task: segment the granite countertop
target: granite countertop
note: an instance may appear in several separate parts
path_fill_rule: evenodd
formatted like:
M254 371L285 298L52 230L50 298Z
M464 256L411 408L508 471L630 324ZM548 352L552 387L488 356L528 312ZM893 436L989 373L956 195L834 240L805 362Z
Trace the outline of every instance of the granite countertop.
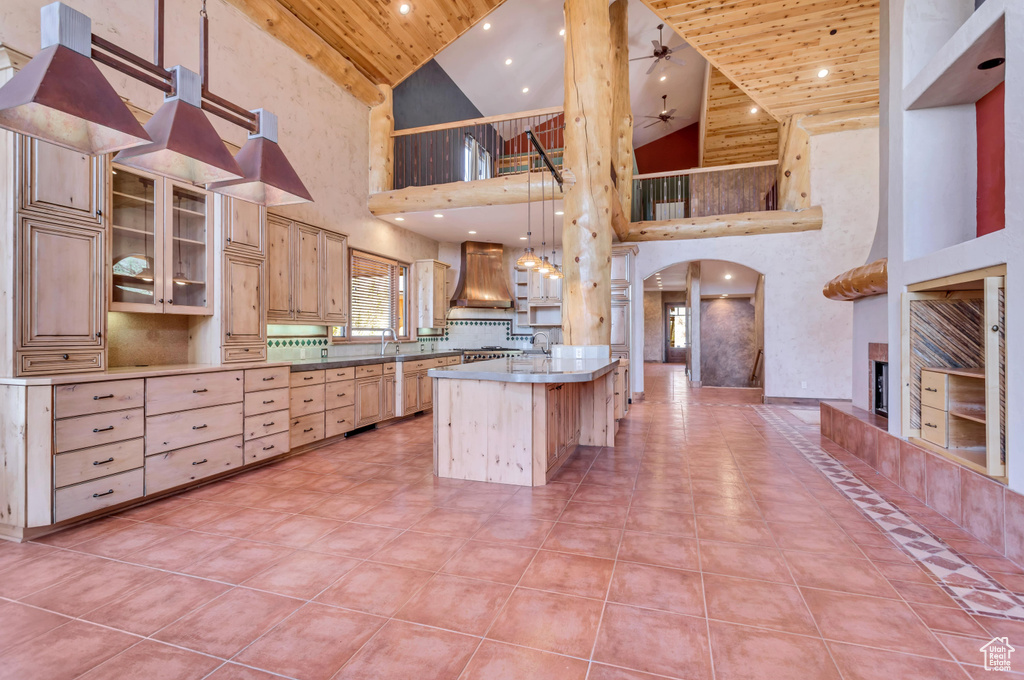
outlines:
M504 358L428 370L428 377L435 378L461 379L524 383L583 383L592 381L614 371L619 365L619 360L610 358L590 359L563 359L522 356L515 358Z
M449 350L447 351L426 353L416 352L412 353L362 356L358 357L332 358L315 358L298 360L291 362L291 372L297 372L328 369L374 364L412 361L451 356L458 356L462 355L462 350Z

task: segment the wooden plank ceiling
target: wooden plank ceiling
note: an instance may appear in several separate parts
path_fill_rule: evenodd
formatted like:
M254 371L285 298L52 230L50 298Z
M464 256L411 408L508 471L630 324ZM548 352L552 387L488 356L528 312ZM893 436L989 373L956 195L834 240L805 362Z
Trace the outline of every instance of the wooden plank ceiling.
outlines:
M407 0L413 9L408 15L401 15L397 9L403 0L267 0L283 7L329 45L346 58L373 83L395 86L503 2L503 0Z
M711 66L709 75L702 166L707 167L779 159L779 126L776 121L717 69ZM756 107L757 113L750 113Z
M879 0L644 0L646 4L711 63L777 119L796 114L827 113L877 107L879 96ZM828 77L819 78L817 74L823 67L830 70Z

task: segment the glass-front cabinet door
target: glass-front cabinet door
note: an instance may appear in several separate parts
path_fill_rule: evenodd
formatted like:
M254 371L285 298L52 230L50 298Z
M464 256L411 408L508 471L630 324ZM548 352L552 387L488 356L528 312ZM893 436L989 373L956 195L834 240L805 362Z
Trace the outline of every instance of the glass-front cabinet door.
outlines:
M211 195L204 190L131 169L115 166L111 173L110 284L110 311L182 314L212 314L212 306L209 295L213 271L211 242L212 230Z

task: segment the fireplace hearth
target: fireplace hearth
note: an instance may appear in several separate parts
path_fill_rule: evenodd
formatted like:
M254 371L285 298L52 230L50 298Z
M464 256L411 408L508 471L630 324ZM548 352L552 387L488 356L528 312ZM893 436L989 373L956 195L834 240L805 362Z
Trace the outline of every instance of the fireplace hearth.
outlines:
M869 343L869 400L870 410L879 416L888 418L888 345L883 343Z

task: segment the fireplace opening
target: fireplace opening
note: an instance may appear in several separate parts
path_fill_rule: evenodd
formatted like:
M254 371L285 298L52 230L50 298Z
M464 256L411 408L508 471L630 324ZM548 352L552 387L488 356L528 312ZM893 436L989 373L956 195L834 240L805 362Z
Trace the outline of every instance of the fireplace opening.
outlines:
M884 417L888 418L888 362L876 361L874 363L873 390L873 410L875 414Z

